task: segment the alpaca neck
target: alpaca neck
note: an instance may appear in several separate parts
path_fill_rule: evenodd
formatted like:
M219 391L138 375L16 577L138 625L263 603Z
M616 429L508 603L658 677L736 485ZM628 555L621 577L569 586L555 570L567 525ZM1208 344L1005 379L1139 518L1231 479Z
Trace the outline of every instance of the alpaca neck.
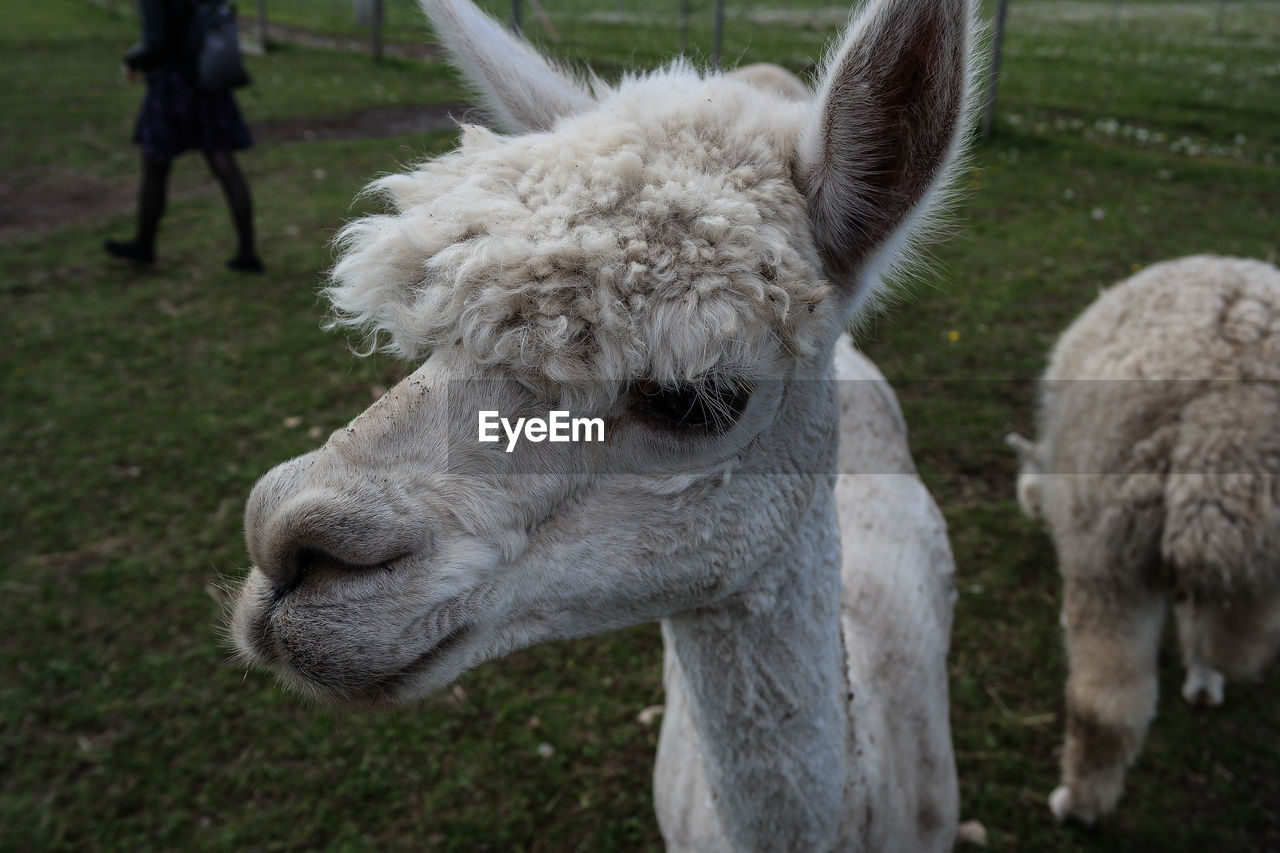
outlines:
M848 710L844 655L840 631L840 544L834 501L828 480L820 478L813 501L794 535L770 556L746 589L718 604L669 617L662 626L702 749L707 782L721 827L735 850L829 850L836 846L851 769L847 765Z

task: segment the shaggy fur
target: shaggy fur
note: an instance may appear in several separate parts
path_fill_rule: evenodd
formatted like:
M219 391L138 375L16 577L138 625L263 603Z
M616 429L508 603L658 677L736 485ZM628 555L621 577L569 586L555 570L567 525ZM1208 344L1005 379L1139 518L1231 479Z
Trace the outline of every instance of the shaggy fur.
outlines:
M482 365L500 365L523 381L586 389L606 380L649 378L668 386L719 371L745 371L779 348L793 356L810 356L819 341L830 340L842 317L810 245L794 237L808 232L805 198L792 182L788 167L807 105L769 95L732 77L701 79L685 65L623 83L595 112L562 120L555 132L506 140L478 127L466 127L459 150L374 185L395 212L354 222L339 237L345 251L327 292L341 323L386 333L390 350L412 360L435 348L456 344Z
M467 127L457 151L375 184L388 209L347 226L329 289L336 324L366 330L382 346L422 366L316 451L276 467L257 484L246 508L246 541L254 563L235 608L231 629L242 655L323 701L356 704L406 702L443 687L468 669L522 647L663 620L669 697L655 774L657 816L672 851L947 851L955 834L958 798L948 719L946 667L954 572L941 516L913 470L893 392L840 333L929 216L955 160L967 111L974 9L970 0L876 0L836 45L813 100L780 69L703 77L684 64L594 89L596 98L461 0L424 0L424 7L474 86L511 136ZM608 421L602 445L531 443L518 459L476 439L477 410L542 416L568 401L573 412ZM719 413L715 426L684 423L689 407Z
M1072 673L1067 688L1068 730L1063 785L1051 800L1055 814L1091 820L1112 809L1121 792L1124 767L1136 756L1156 704L1156 657L1166 589L1176 593L1179 630L1188 676L1183 695L1190 701L1217 705L1222 699L1222 673L1255 675L1280 645L1280 429L1280 270L1259 261L1199 256L1154 265L1106 292L1064 333L1054 348L1042 384L1040 438L1035 444L1011 436L1024 461L1017 492L1025 513L1045 518L1055 541L1066 590L1063 614Z
M784 97L791 100L806 101L810 99L810 92L793 74L771 63L754 63L734 69L729 75L755 87Z

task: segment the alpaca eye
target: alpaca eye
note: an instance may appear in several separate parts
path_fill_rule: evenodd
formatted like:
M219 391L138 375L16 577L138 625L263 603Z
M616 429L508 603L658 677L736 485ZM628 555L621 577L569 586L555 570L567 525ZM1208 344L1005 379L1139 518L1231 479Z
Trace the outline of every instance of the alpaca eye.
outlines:
M669 430L716 434L723 433L737 423L751 398L751 389L739 382L723 381L662 387L655 382L645 382L636 387L631 411L642 420L654 426Z

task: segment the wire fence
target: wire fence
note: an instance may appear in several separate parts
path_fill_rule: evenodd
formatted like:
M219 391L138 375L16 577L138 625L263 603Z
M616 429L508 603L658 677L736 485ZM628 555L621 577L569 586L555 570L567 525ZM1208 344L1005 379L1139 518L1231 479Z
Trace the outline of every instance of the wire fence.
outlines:
M726 23L736 28L736 33L791 30L813 31L812 44L843 26L852 5L844 0L765 0L752 3L731 0L475 0L480 7L537 42L571 57L601 59L594 55L599 40L616 42L619 27L671 54L691 55L715 68L723 63ZM1101 36L1133 35L1156 48L1175 31L1183 40L1189 30L1208 40L1280 39L1280 0L1031 0L982 0L982 17L988 21L992 52L987 79L981 89L984 108L981 124L984 137L992 132L1002 65L1005 27L1052 36L1067 29L1086 29ZM266 50L274 37L281 40L329 39L329 46L366 51L376 59L386 52L420 57L432 55L430 32L417 0L240 0L241 27L258 48ZM137 0L89 0L123 14L136 15ZM795 56L783 63L797 67Z
M558 22L572 20L625 23L634 21L680 29L685 16L705 19L712 28L714 18L756 18L781 23L789 19L797 25L840 25L848 15L851 3L834 0L764 0L760 2L728 2L721 0L522 0L479 0L478 5L497 17L551 39ZM1013 9L1060 7L1076 18L1087 18L1104 27L1145 26L1164 9L1174 9L1184 15L1192 5L1214 35L1247 26L1255 15L1280 8L1275 0L1113 0L1017 0ZM306 20L322 30L352 34L378 26L388 39L420 36L426 30L417 0L255 0L258 6L267 5L267 11L290 20ZM984 17L995 19L999 0L983 0ZM124 4L135 0L100 0L107 3Z
M635 25L666 28L678 34L693 29L722 34L725 21L746 21L765 26L784 26L834 30L846 21L852 4L843 0L763 0L759 2L733 2L729 0L477 0L477 5L538 41L558 42L564 24ZM1157 29L1165 12L1202 19L1207 34L1224 35L1249 31L1257 20L1280 14L1280 0L1015 0L982 0L983 16L994 25L1002 7L1009 5L1011 19L1043 17L1047 11L1058 20L1088 22L1102 29L1133 28ZM428 29L417 0L239 0L238 11L250 31L262 20L311 30L317 33L366 40L372 53L387 42L420 42L428 37ZM138 0L89 0L120 13L136 15ZM699 53L711 52L703 45Z

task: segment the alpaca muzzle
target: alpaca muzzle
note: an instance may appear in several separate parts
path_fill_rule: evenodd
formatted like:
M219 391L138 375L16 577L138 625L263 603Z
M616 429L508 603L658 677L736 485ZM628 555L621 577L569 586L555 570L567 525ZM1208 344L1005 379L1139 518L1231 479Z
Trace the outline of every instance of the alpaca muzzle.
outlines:
M282 464L269 472L257 483L246 505L245 526L248 551L256 567L273 583L275 597L284 597L304 583L341 582L344 578L374 571L392 571L395 563L408 557L423 558L427 526L422 523L421 513L412 510L403 492L373 478L356 475L348 471L330 473L319 451Z

